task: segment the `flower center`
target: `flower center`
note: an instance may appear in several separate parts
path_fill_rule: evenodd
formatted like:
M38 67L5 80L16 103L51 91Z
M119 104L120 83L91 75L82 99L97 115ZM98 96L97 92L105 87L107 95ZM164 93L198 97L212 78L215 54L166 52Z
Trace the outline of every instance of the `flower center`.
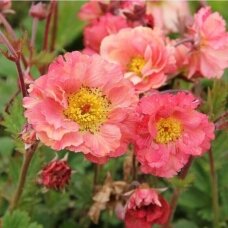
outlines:
M133 57L128 65L128 69L130 72L134 72L135 73L139 76L143 75L142 74L141 72L146 63L145 59L142 57Z
M80 90L75 93L70 94L68 97L68 106L64 111L64 115L69 119L70 119L78 124L79 124L81 132L82 131L89 131L93 133L99 130L99 127L105 122L108 117L109 110L110 104L109 100L105 97L99 89L95 88L93 88L81 87Z
M166 144L170 142L175 141L180 138L182 131L182 126L179 120L176 119L171 117L167 117L169 118L161 118L156 124L157 133L155 139L156 142L160 144Z

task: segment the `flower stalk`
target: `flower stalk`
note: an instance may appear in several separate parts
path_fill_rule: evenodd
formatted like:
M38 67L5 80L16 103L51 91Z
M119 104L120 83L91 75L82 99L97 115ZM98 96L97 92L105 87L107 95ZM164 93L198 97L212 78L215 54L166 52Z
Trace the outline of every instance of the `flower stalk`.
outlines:
M24 158L20 173L18 185L15 193L10 204L9 211L12 212L17 206L19 202L24 189L29 168L32 158L35 152L38 145L38 142L36 142L28 149L26 151L24 155Z
M214 161L214 157L212 151L213 150L209 150L209 154L208 152L209 158L210 169L211 183L212 197L213 215L213 220L214 228L218 228L219 226L219 201L218 190L217 179L215 167Z

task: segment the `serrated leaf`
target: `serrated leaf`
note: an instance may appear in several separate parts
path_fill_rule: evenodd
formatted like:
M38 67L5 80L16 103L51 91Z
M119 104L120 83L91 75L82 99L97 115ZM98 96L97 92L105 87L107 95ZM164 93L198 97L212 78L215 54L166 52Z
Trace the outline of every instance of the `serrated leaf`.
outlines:
M11 134L11 135L15 141L15 143L16 147L19 151L24 152L24 145L19 138L19 134L22 130L23 127L25 123L25 119L23 114L23 110L22 103L20 99L16 98L11 106L9 110L10 111L9 115L8 113L3 113L4 120L3 120L1 124L4 126L6 131Z
M226 81L220 80L215 80L214 79L212 88L208 89L207 98L207 100L204 105L203 104L202 110L206 113L214 120L217 118L224 112L226 105L228 97L228 84Z
M42 225L40 225L35 222L31 222L31 220L27 213L23 211L15 210L12 214L8 213L3 217L2 226L2 228L42 228Z

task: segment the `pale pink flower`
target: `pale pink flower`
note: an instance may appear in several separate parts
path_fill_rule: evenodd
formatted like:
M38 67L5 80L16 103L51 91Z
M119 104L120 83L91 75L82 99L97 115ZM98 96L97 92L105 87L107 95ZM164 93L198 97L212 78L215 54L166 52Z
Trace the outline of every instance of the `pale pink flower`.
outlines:
M187 0L183 0L179 1L178 0L174 1L167 0L163 1L156 0L146 1L147 5L147 12L148 14L152 14L154 18L154 23L155 27L158 27L162 29L168 33L171 32L179 32L181 28L186 21L190 16L190 12L189 5Z
M36 132L36 136L46 145L55 150L67 149L76 152L83 152L87 158L95 162L102 163L106 162L109 157L114 157L119 156L126 152L126 148L134 132L134 127L135 123L134 110L138 99L135 94L134 87L128 80L124 79L119 66L108 62L104 60L98 55L88 56L75 51L58 57L50 66L46 75L42 76L38 79L30 86L29 97L24 98L25 115Z
M141 91L145 91L154 88L158 88L165 83L167 78L167 74L172 73L175 69L174 48L170 46L166 46L164 39L160 30L143 27L138 27L134 28L129 28L123 29L116 34L111 35L105 38L102 42L100 52L103 57L107 60L111 62L120 64L122 68L125 73L125 77L134 83L137 90Z
M156 224L165 224L167 221L169 217L170 213L170 207L166 200L160 195L159 195L155 189L149 188L145 188L141 187L141 188L136 189L128 201L126 206L125 217L124 219L126 228L140 228L138 227L147 228L151 228L151 225Z
M189 29L188 37L194 39L194 45L190 54L189 55L189 69L188 78L198 74L208 78L219 78L224 74L224 69L228 67L228 34L226 31L226 25L225 21L218 12L212 13L210 7L205 7L200 9L196 15L195 15L193 24Z
M89 25L85 27L84 32L84 44L86 48L90 48L98 53L100 49L100 45L103 38L111 34L116 33L123 28L129 27L128 26L126 20L126 19L120 16L115 16L109 13L105 14L107 15L102 16L98 19L93 20Z
M201 156L209 149L211 140L214 139L214 124L208 121L208 117L205 115L195 110L199 104L199 102L192 94L188 93L180 92L176 94L162 93L155 93L141 99L138 108L139 116L138 118L136 146L136 155L138 160L141 164L141 170L145 173L150 173L157 176L170 178L177 174L188 161L190 156Z

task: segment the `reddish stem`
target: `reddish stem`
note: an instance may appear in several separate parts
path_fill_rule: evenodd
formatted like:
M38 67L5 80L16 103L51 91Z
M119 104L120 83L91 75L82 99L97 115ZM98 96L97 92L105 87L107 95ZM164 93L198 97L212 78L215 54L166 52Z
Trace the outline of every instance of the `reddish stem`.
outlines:
M53 3L54 7L53 5L54 11L53 9L54 14L53 15L53 24L51 38L51 43L50 50L51 52L54 51L56 39L57 32L58 16L58 4L55 0Z
M23 97L26 97L27 95L27 91L26 86L24 80L24 78L20 63L20 58L18 58L15 62L17 69L19 78L20 86L22 93Z
M9 208L9 211L12 212L17 206L23 192L26 180L29 167L30 164L33 156L37 147L38 143L37 141L34 145L33 145L28 149L26 151L24 155L24 158L20 173L18 185L16 190L15 195L14 195Z
M48 40L50 27L52 14L53 12L54 4L55 6L55 1L51 1L48 15L46 21L45 30L44 37L43 50L46 50L47 52L48 48Z
M1 12L0 15L0 23L1 21L4 26L7 32L11 35L14 40L16 39L16 35L10 24L8 22L5 17Z

